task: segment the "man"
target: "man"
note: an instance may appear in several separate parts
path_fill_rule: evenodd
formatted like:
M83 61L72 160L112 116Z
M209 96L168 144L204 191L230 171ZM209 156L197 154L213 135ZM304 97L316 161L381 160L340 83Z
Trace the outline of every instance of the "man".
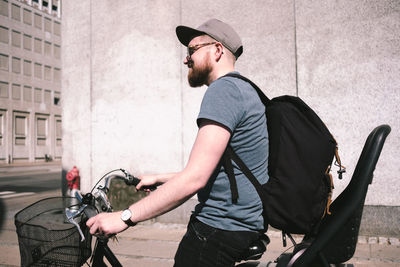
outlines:
M183 63L188 66L188 82L193 87L205 85L209 86L204 96L197 121L199 130L187 164L181 172L175 173L142 176L138 189L145 185L164 184L147 197L132 205L125 211L98 215L87 222L91 233L100 233L108 235L122 231L131 225L158 216L175 208L197 193L199 201L189 223L187 232L181 242L175 257L175 266L233 266L253 241L259 237L258 231L263 228L262 205L254 187L235 165L235 173L239 196L237 203L233 203L229 181L220 160L228 144L232 147L261 183L266 183L268 179L267 169L268 155L268 137L266 125L265 109L256 92L249 84L236 78L222 76L233 71L236 60L242 53L243 49L240 37L230 26L216 19L211 19L195 29L184 26L178 26L175 33L182 44L188 47L188 54Z

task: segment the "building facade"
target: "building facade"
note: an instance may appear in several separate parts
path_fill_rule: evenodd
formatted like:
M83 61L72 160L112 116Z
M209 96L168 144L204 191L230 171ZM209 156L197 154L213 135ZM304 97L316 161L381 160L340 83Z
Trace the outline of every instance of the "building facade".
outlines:
M381 124L389 124L392 128L381 155L367 196L362 227L367 226L378 236L394 235L400 232L399 222L400 196L395 188L399 188L400 112L400 37L399 33L400 1L371 0L337 1L254 0L233 2L229 0L178 1L174 0L154 1L143 0L129 1L89 0L91 1L62 1L63 23L62 75L63 93L63 146L62 167L66 172L76 165L80 171L82 191L87 192L108 171L122 167L137 175L180 171L184 168L197 133L196 120L205 88L190 88L187 82L187 68L183 63L187 51L176 38L175 29L177 25L198 26L208 19L217 18L230 24L242 38L244 50L236 65L237 70L254 81L271 98L281 95L298 95L315 110L334 135L339 145L340 155L348 173L340 180L334 174L334 198L348 185L366 138L372 129ZM166 214L170 223L186 223L197 200Z
M62 152L62 139L61 126L62 122L61 103L61 0L0 0L0 164L6 164L22 162L36 162L54 160L61 160Z

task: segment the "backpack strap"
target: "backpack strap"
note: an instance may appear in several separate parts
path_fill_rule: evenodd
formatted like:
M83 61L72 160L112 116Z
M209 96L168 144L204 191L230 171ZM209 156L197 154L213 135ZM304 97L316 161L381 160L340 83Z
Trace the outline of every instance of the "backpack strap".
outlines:
M238 195L238 190L236 181L233 169L233 167L230 155L231 155L231 152L227 150L231 149L230 145L228 145L224 154L223 155L222 159L222 163L228 176L232 198L232 203L236 204L239 196Z
M235 177L231 160L232 160L237 164L240 169L250 181L256 189L259 194L261 193L261 185L252 173L245 164L234 151L232 147L228 143L228 145L222 158L222 163L227 173L230 184L230 186L232 197L232 202L236 203L239 196L238 193L237 185ZM230 72L222 77L232 77L240 79L245 81L249 83L256 91L262 103L267 106L270 100L262 91L256 84L249 79L237 73Z
M261 185L257 179L252 173L250 170L240 158L234 151L232 147L228 145L223 156L223 161L224 167L227 173L230 184L232 195L232 202L235 203L237 202L238 194L237 184L233 170L233 166L231 160L233 160L244 174L250 181L256 189L256 190L260 196L262 193Z
M262 91L256 84L249 79L237 73L229 73L223 76L224 77L231 77L238 78L247 82L255 89L261 100L264 105L267 106L270 101L270 100Z

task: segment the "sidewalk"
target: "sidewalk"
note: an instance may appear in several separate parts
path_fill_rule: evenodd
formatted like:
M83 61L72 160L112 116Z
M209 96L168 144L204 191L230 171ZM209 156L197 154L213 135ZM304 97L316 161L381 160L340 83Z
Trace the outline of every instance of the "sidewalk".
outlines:
M51 162L46 162L24 163L2 164L0 164L0 178L2 177L19 175L26 174L30 174L46 172L58 172L62 170L61 163L62 162L53 161Z
M143 223L129 229L118 235L118 242L114 241L109 241L109 246L123 266L158 267L173 267L173 258L179 242L186 230L186 226L181 224ZM378 239L377 242L366 242L366 238L361 237L355 254L349 262L357 266L400 266L400 248L399 244L381 244ZM20 266L19 248L13 220L8 220L3 230L0 234L0 266ZM266 263L273 261L285 250L282 246L280 232L268 232L271 242L261 260L262 264L257 266L266 266Z
M173 257L180 241L186 230L186 225L180 224L169 224L146 222L129 229L118 235L118 242L110 241L109 246L122 264L124 266L163 267L173 267ZM369 237L360 236L359 239L356 252L352 259L348 262L357 266L384 266L382 267L400 266L400 242L398 238ZM0 266L20 266L20 255L18 241L15 229L14 220L12 216L8 216L7 220L0 231ZM59 171L61 168L60 164L50 163L39 164L6 166L0 166L0 177L5 176L9 176L23 172L42 171L45 169L50 171L54 170ZM264 263L272 262L283 252L288 248L282 248L281 233L276 231L269 231L268 234L271 240L266 252L260 261L262 262L258 267L266 266ZM55 191L53 192L43 192L40 197L44 198L52 196L59 196L61 192Z

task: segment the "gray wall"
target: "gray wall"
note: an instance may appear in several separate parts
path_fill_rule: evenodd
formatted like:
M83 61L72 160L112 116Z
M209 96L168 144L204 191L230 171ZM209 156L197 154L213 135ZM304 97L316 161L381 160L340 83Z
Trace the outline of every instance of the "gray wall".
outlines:
M88 190L106 171L121 167L129 169L135 174L177 171L184 167L197 131L195 120L205 88L190 88L187 84L187 69L182 63L187 51L175 37L175 27L180 24L197 26L209 18L216 17L231 24L243 38L244 52L237 64L237 69L257 83L271 97L286 94L299 95L318 112L338 141L342 161L349 171L342 181L335 179L335 196L348 184L367 135L375 126L385 123L391 125L392 129L375 172L374 182L370 187L366 202L370 205L400 206L400 198L398 193L400 166L398 151L400 147L399 121L400 85L400 2L379 0L297 1L295 6L293 0L249 1L173 1L123 0L115 1L63 1L63 49L62 53L63 71L63 166L67 171L76 164L82 173L82 190Z

